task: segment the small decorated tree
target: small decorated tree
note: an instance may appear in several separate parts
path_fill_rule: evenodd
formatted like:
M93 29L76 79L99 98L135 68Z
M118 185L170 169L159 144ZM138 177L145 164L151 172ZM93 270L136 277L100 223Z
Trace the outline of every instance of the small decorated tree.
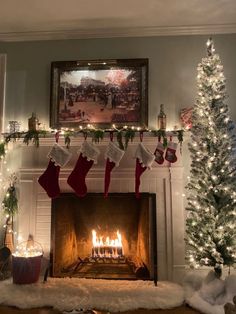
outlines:
M16 178L15 174L12 174L9 179L10 181L9 187L7 188L6 193L3 199L2 204L2 208L4 213L6 217L6 221L4 226L5 230L4 239L4 246L8 247L12 252L14 248L14 235L13 222L13 218L16 213L18 209L18 201L16 192L16 188L15 186L17 178Z
M221 272L223 265L232 266L236 261L236 150L236 137L233 123L230 119L226 99L225 79L219 55L215 53L213 42L210 38L207 42L207 55L198 66L197 85L198 91L195 105L193 111L191 135L191 143L189 147L192 161L190 178L187 187L189 191L187 208L188 213L186 223L186 229L187 257L191 266L213 266L216 272Z

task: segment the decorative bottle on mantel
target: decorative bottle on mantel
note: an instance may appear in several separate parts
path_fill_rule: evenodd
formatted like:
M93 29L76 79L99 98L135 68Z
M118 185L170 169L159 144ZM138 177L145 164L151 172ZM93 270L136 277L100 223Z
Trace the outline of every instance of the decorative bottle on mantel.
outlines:
M30 131L34 131L38 130L39 120L37 118L35 113L32 113L32 115L28 120L28 130Z
M164 111L164 104L161 104L160 107L160 113L158 115L158 129L162 130L166 130L166 115Z

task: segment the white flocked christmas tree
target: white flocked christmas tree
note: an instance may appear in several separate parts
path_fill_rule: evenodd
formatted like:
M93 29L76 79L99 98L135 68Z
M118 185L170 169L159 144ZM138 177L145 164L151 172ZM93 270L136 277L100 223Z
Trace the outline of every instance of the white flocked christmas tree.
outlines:
M189 146L191 157L191 172L187 186L188 192L188 203L187 207L186 232L187 258L190 264L195 267L202 266L210 266L214 267L215 271L221 273L222 266L232 266L236 261L236 149L236 134L234 125L229 116L228 107L226 103L227 97L225 85L225 78L223 72L223 67L219 55L215 51L212 39L207 40L207 56L203 58L197 69L198 73L197 78L197 96L195 105L193 111L191 135L191 143Z

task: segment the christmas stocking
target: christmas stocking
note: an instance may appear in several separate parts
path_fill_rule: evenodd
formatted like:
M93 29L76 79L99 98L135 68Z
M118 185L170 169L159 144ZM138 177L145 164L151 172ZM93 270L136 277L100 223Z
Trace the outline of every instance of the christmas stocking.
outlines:
M85 180L87 174L94 163L97 163L97 159L99 154L100 154L99 150L91 143L89 143L85 140L82 145L80 149L80 154L76 164L73 170L69 176L67 182L73 189L75 192L79 197L83 197L85 196L87 192L87 188Z
M147 168L151 170L151 166L155 158L154 154L152 153L147 149L146 149L142 143L139 143L135 154L136 160L135 180L135 190L136 198L139 198L140 196L139 192L140 182L140 178L143 173Z
M105 154L106 162L105 174L104 187L104 197L106 197L108 196L109 184L110 184L111 172L115 166L119 166L119 163L122 158L124 154L124 151L117 146L116 144L111 141L110 141Z
M171 141L170 141L167 146L166 154L165 155L165 159L171 163L173 163L177 161L176 152L177 146L178 144Z
M70 159L71 157L71 153L67 150L60 146L56 143L46 157L50 158L47 168L43 174L39 177L38 181L39 183L44 189L47 193L50 198L54 198L58 196L59 196L60 192L59 182L58 182L60 170L60 168L65 166Z
M163 158L164 152L164 148L163 144L159 141L158 142L156 149L154 153L155 157L155 161L159 164L161 164L159 165L163 164L164 160L164 156Z

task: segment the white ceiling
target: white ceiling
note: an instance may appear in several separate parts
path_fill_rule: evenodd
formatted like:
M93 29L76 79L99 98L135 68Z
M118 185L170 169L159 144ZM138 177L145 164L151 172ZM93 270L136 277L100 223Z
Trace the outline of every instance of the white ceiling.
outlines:
M116 0L20 0L0 0L0 40L12 41L50 39L79 38L133 36L168 35L191 34L197 34L236 33L236 0Z

